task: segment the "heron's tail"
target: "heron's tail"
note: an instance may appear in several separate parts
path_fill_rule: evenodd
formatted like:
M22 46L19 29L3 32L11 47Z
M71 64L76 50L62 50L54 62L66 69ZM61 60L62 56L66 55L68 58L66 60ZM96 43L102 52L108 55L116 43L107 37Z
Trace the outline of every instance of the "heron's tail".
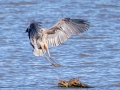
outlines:
M42 49L34 49L33 52L34 55L37 56L43 56L46 52L45 50L43 54L43 52Z

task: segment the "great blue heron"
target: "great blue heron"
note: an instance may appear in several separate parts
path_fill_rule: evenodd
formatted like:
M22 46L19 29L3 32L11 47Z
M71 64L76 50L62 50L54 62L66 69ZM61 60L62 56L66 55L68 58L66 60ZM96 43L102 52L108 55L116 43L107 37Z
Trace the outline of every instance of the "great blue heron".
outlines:
M28 32L28 35L30 40L30 44L31 44L33 48L33 52L35 56L44 56L46 60L48 60L51 64L55 66L59 66L60 65L56 63L51 57L49 50L48 45L54 46L58 46L59 45L65 41L73 35L80 34L78 33L82 33L87 30L88 30L89 26L89 22L85 20L79 19L63 18L59 20L55 25L50 28L40 28L41 24L41 22L31 21L28 26L26 32ZM46 54L47 51L47 56Z

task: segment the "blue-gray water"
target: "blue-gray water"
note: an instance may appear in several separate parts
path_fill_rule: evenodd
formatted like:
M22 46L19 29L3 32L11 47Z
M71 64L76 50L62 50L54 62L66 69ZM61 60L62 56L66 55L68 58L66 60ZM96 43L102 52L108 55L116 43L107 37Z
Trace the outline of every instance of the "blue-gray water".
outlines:
M72 90L70 89L57 87L57 78L68 80L71 78L76 77L82 82L95 87L89 89L71 88L74 90L120 90L120 1L118 0L60 0L18 0L0 0L0 90L44 90L48 89L51 90ZM50 27L58 20L63 17L78 18L84 19L89 21L91 25L88 31L80 35L74 36L69 39L64 43L57 47L50 47L50 51L53 58L59 63L64 66L58 67L51 66L49 62L42 57L35 57L32 52L32 47L30 46L28 37L25 31L29 22L32 20L40 21L43 22L42 27Z

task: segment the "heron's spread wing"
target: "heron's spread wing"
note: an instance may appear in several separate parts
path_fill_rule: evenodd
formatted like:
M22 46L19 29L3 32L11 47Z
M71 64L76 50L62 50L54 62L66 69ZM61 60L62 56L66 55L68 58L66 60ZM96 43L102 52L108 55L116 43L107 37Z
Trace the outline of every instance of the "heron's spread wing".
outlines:
M47 31L47 36L48 34L47 41L48 39L48 44L52 46L57 46L64 42L65 41L70 37L72 36L70 35L75 35L81 33L82 33L88 29L89 27L89 22L85 20L79 19L72 19L68 18L65 18L61 19L51 28Z

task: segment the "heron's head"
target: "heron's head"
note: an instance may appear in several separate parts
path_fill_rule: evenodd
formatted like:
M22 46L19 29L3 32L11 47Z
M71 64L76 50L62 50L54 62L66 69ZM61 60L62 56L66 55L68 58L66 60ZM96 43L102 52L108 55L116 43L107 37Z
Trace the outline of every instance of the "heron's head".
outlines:
M29 30L35 28L33 27L37 27L40 26L41 22L37 22L33 20L28 24L28 28L27 26L26 32L29 32Z
M31 26L35 21L33 19L31 22L30 21L26 30L26 32L28 32Z

